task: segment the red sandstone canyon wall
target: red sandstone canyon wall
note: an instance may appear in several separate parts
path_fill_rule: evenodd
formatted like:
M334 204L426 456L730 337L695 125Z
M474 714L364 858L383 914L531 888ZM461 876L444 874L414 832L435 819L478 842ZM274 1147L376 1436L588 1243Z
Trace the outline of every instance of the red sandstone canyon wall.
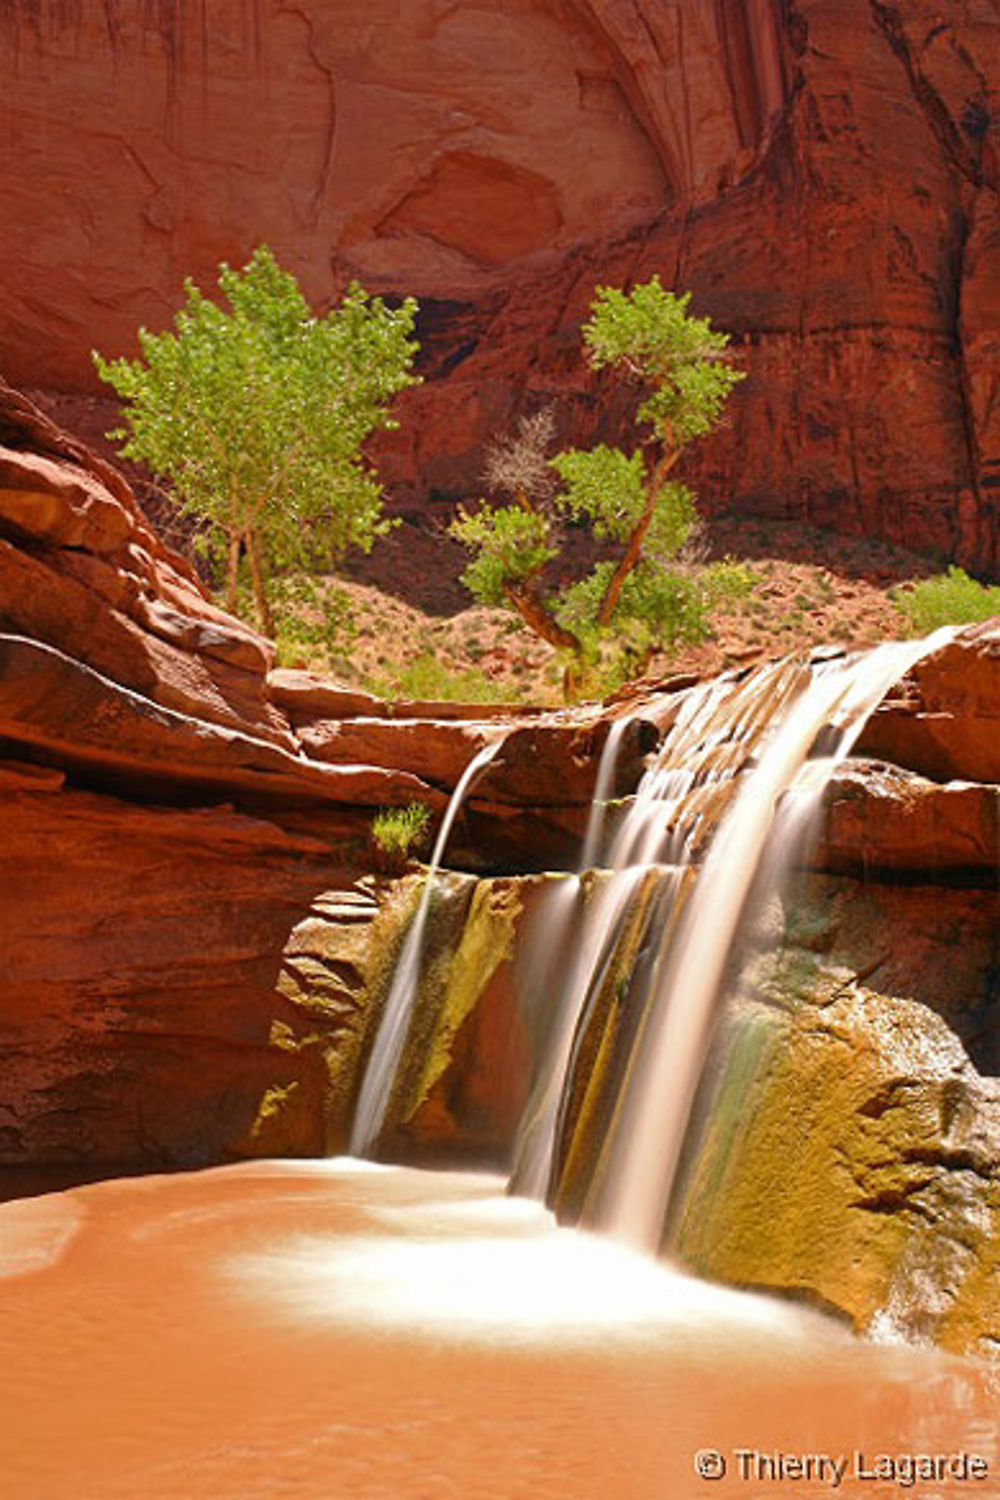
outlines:
M299 273L316 303L327 303L352 274L372 288L421 296L426 376L384 461L388 477L413 493L466 494L479 476L482 443L527 405L558 397L568 437L618 434L620 410L580 369L578 326L597 282L660 274L732 332L751 375L734 400L731 426L691 470L709 506L801 518L952 555L983 573L1000 568L1000 401L1000 215L997 208L1000 24L991 0L797 0L501 0L475 5L436 0L314 0L288 7L269 0L3 0L0 4L0 137L9 163L0 182L0 364L10 379L66 390L90 383L89 348L129 349L138 323L163 324L176 304L186 273L205 283L222 257L237 261L263 240Z

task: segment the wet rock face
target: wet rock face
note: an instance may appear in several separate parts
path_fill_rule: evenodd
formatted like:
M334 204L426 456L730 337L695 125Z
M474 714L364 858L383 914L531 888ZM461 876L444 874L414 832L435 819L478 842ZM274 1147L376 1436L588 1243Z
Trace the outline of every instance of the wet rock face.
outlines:
M866 887L813 877L787 907L784 943L758 971L756 996L733 1007L717 1046L715 1082L705 1092L700 1134L690 1156L676 1235L678 1250L696 1269L738 1285L784 1290L840 1310L861 1330L932 1340L950 1348L994 1353L1000 1329L995 1271L1000 1209L1000 1090L996 1081L995 893Z
M989 498L997 478L998 208L997 82L1000 45L988 0L945 16L927 0L806 0L791 8L769 0L663 6L647 0L521 0L477 6L338 0L289 8L230 0L203 16L195 7L104 6L16 0L0 8L0 131L17 146L0 220L0 358L13 378L61 388L93 384L89 349L130 350L137 325L162 326L176 306L185 273L206 284L222 257L238 263L263 240L301 276L309 297L324 306L353 274L377 290L420 295L426 386L406 395L404 427L385 444L383 471L407 488L465 495L482 472L481 446L526 406L557 397L566 438L619 437L621 412L583 373L577 330L596 284L660 274L733 333L751 376L734 401L731 426L691 466L708 505L792 517L942 552L982 571L1000 564L997 513Z
M389 1161L507 1166L540 1053L539 1038L545 1027L545 996L534 993L523 983L530 938L545 917L545 898L557 876L481 879L453 875L440 880L427 925L421 977L413 1002L406 1043L375 1154ZM384 895L382 912L372 932L363 1057L369 1052L419 888L406 879Z

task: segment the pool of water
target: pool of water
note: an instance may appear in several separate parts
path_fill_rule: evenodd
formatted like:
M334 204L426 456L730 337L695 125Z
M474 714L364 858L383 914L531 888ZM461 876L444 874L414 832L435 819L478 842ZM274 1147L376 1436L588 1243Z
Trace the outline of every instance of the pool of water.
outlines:
M0 1205L0 1495L6 1500L333 1500L356 1496L371 1500L571 1500L575 1497L681 1500L691 1497L906 1496L1000 1495L996 1373L986 1364L906 1347L867 1345L816 1312L699 1283L601 1238L561 1229L535 1204L505 1197L500 1178L332 1162L257 1163L186 1174L114 1180Z

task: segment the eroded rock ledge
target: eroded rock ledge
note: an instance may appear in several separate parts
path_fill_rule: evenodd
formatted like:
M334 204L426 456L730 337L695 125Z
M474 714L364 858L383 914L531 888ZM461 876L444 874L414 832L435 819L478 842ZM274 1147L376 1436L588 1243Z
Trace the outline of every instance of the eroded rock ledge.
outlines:
M672 725L690 682L655 684L610 704L557 713L382 702L273 665L270 645L213 607L193 574L151 534L122 480L0 384L0 981L0 1164L191 1165L251 1154L320 1153L344 1148L361 1065L414 898L415 881L373 879L370 825L374 808L419 799L439 814L466 764L482 745L503 738L458 827L451 857L467 872L450 876L430 930L428 1017L397 1097L394 1150L415 1160L505 1161L537 1057L539 1025L520 1000L524 939L550 883L575 863L603 744L614 716L629 718L614 797L632 793L647 754ZM729 1015L713 1061L717 1108L691 1151L681 1250L710 1275L815 1297L867 1327L880 1316L957 1348L992 1348L1000 1321L990 1278L1000 1237L1000 1104L997 1097L997 750L1000 722L1000 624L969 630L915 668L872 718L855 759L831 783L814 871L786 906L777 958ZM915 1314L911 1288L931 1288Z

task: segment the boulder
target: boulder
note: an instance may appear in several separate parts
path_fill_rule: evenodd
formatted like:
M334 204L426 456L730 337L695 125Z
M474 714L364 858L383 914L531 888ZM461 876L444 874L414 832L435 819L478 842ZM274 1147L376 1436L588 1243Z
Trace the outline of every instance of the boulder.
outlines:
M315 720L332 721L355 718L359 716L383 717L388 715L390 707L385 701L359 690L343 687L319 674L297 669L273 669L267 676L267 696L289 719L294 726Z
M921 876L942 883L957 880L994 886L1000 857L1000 786L956 781L940 785L894 767L868 762L847 764L829 785L824 797L821 840L810 861L821 869L853 874Z
M776 1291L838 1311L860 1330L876 1336L931 1341L958 1351L994 1354L1000 1332L996 1245L1000 1221L1000 1088L974 1066L996 1073L996 1005L988 998L996 897L915 887L852 889L853 883L816 879L787 908L786 937L776 955L757 970L758 1000L743 1000L730 1012L715 1051L713 1082L703 1093L701 1125L692 1142L673 1240L680 1257L701 1273L740 1286Z
M857 753L879 757L938 781L961 779L1000 783L1000 621L991 621L961 629L952 640L917 664L870 718L857 745Z
M304 753L320 763L333 765L360 763L392 769L403 766L426 782L442 789L453 790L470 762L485 746L504 734L502 726L487 731L481 726L460 721L443 722L415 719L354 718L349 720L322 720L299 724L297 736Z

